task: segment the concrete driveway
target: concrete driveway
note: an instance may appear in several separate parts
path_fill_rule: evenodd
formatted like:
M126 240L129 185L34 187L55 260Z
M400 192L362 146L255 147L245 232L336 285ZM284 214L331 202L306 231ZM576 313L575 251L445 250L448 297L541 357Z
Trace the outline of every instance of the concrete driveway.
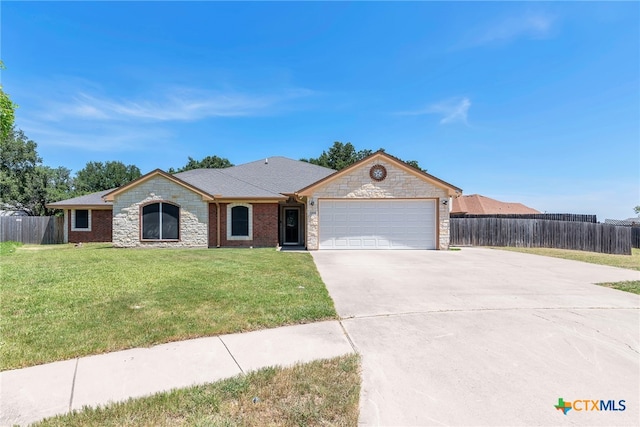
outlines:
M464 248L460 251L316 251L312 255L334 301L344 327L362 357L363 371L360 425L637 425L640 418L640 296L593 285L605 281L640 280L639 272L533 255L478 248ZM579 402L565 415L554 407L561 397L565 402L614 400L616 409L622 409L619 401L624 400L625 411L592 410L594 402Z

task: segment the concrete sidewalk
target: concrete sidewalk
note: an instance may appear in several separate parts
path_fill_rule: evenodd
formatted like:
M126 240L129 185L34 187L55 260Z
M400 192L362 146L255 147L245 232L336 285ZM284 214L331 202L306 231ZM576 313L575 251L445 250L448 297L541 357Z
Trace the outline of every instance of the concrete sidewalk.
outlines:
M265 367L277 365L286 366L318 359L335 357L355 352L338 321L326 321L316 323L175 342L148 348L139 348L58 362L22 369L0 372L0 425L27 424L47 417L80 409L85 405L94 406L153 394L162 391L215 381Z

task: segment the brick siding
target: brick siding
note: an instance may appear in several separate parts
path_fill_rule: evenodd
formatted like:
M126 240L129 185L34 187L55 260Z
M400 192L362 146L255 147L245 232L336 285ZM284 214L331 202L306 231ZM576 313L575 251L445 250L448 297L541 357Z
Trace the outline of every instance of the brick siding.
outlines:
M70 210L67 216L68 237L68 241L72 243L103 242L112 242L112 210L90 210L91 220L91 231L72 231L71 215Z
M253 218L253 240L227 240L227 209L228 203L220 203L220 247L274 247L278 246L279 237L278 234L278 215L279 207L278 203L256 203L252 204ZM217 212L215 203L209 203L209 247L216 247L217 241L217 228L218 222L216 216Z

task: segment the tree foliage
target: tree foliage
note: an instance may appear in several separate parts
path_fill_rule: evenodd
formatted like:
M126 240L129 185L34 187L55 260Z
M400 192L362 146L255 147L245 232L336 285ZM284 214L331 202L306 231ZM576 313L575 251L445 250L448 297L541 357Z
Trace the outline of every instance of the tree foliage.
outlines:
M323 151L321 155L317 158L301 159L302 161L337 170L341 170L362 159L373 153L371 150L365 150L357 151L353 145L350 142L344 143L337 141L327 151Z
M317 158L301 159L299 160L306 162L333 169L338 170L343 169L374 153L371 149L356 150L355 148L350 142L344 143L337 141L335 141L328 151L323 151L321 155ZM426 170L421 169L417 161L415 160L404 161L409 165L419 170L426 172ZM377 151L386 151L382 148Z
M15 119L15 108L17 108L17 105L13 103L9 96L4 91L1 84L0 87L0 138L4 139L8 137L13 130ZM0 59L0 70L5 68L3 63Z
M639 215L640 215L640 205L638 205L634 207L634 212Z
M36 151L37 144L33 141L28 139L22 131L12 128L8 134L4 135L0 138L0 201L2 201L3 205L12 207L16 209L23 209L28 210L31 192L32 183L35 179L36 171L36 167L40 164L41 160Z
M94 162L87 162L85 167L76 173L75 182L75 189L78 194L84 194L96 192L118 187L136 179L140 177L141 173L138 167L134 165L126 165L120 161Z
M170 168L168 173L177 173L195 169L208 168L225 168L229 167L234 166L228 159L219 157L215 155L213 156L208 156L199 161L194 159L189 156L188 161L186 165L178 169Z

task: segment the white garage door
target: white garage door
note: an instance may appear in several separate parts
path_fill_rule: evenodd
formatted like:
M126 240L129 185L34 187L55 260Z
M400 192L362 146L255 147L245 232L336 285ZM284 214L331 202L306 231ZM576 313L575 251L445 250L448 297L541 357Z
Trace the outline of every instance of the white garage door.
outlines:
M388 199L366 200L319 200L319 249L436 249L436 223L435 200L393 200Z

